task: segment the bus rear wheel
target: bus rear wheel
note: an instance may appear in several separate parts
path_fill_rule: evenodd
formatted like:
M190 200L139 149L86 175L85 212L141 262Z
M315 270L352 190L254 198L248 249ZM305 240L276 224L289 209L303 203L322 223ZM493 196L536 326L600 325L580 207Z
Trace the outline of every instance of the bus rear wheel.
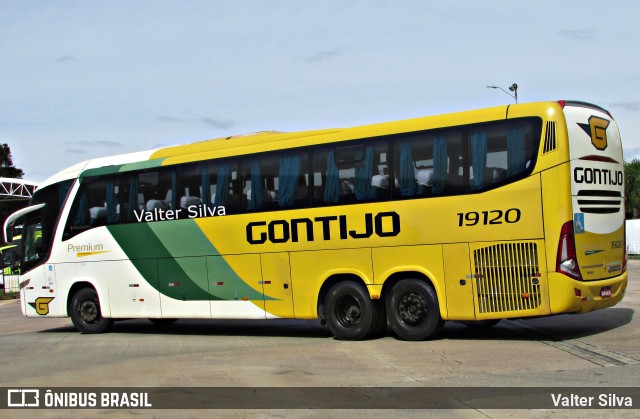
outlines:
M344 340L360 340L380 331L381 325L384 320L384 311L378 301L372 301L365 287L355 282L340 282L332 287L327 294L324 307L324 317L328 327L337 339Z
M392 289L387 299L387 315L391 329L402 339L414 341L432 338L440 332L445 323L440 316L439 306L436 292L431 285L422 280L414 279L404 279L397 283Z
M95 334L102 333L108 330L112 324L112 320L107 318L102 317L98 295L96 291L92 288L83 288L76 293L72 298L71 311L70 316L74 325L81 333L88 334Z

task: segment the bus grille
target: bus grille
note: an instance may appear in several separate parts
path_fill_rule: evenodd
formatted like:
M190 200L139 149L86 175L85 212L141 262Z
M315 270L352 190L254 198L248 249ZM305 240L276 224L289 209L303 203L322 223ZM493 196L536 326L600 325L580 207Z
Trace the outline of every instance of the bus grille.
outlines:
M601 190L580 190L578 193L578 203L580 211L584 213L603 214L610 214L619 213L621 209L623 200L621 193L617 191Z
M547 153L555 150L557 146L556 143L556 136L555 121L547 121L546 126L544 146L543 153Z
M541 305L540 284L540 276L537 251L537 245L533 243L505 243L474 250L475 275L477 287L478 307L479 313L489 313L528 310L537 308Z

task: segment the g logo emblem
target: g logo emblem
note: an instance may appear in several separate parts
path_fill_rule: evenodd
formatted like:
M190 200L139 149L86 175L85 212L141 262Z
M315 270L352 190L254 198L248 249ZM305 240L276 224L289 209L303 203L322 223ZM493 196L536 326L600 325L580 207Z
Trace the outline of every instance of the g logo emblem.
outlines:
M49 312L49 303L55 298L51 297L38 297L35 301L34 303L29 303L29 305L33 307L39 315L47 315Z
M591 116L588 120L589 124L578 124L591 138L591 142L594 147L599 150L605 150L607 146L607 139L606 130L610 122L609 120L595 116Z

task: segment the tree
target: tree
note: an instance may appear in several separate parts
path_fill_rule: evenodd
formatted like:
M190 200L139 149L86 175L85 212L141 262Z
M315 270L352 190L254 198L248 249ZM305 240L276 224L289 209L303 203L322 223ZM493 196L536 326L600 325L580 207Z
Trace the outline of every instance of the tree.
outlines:
M4 143L5 144L0 145L0 177L13 178L21 179L24 174L23 170L15 167L13 163L10 148L8 144Z
M638 218L640 215L640 160L636 158L632 160L624 163L625 171L625 196L626 194L625 210L627 218Z
M9 145L5 143L0 145L0 177L19 179L23 177L24 173L22 169L17 168L14 166ZM28 205L28 201L5 200L7 201L0 201L0 227L0 231L7 217L12 213ZM0 242L4 241L3 235L0 233Z

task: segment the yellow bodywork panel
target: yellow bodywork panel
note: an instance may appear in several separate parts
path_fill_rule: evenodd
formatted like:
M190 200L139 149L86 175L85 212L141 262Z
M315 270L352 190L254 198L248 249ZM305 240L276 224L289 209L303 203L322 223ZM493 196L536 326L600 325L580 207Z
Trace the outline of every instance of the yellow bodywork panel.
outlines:
M443 259L446 269L444 278L446 293L447 319L468 320L475 320L474 297L474 282L472 279L469 258L469 247L467 243L443 244Z
M373 284L373 271L371 261L371 249L339 249L337 250L327 250L296 252L290 254L291 266L291 273L294 280L294 297L295 317L309 319L317 318L317 309L318 293L326 279L333 275L342 274L354 275L360 278L367 284ZM300 281L299 285L296 280Z
M271 299L265 299L265 310L272 315L279 317L290 318L294 317L293 294L289 258L289 253L265 253L260 255L263 283L264 294Z
M447 317L444 303L445 299L445 290L442 283L438 280L444 277L442 261L442 246L438 245L431 245L429 246L414 246L382 247L372 249L373 261L373 266L376 282L382 282L394 274L399 273L403 274L416 272L421 274L432 281L440 303L440 311L442 316Z

